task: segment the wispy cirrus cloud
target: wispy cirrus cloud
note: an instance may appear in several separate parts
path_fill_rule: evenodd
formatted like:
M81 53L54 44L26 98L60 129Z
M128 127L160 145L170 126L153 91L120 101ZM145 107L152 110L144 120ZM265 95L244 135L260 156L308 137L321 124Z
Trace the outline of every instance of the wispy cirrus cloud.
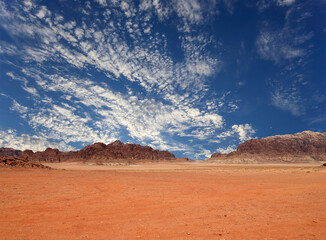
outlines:
M44 91L62 93L69 106L76 106L80 105L81 108L89 108L88 112L96 115L99 120L91 123L95 126L100 126L99 131L109 130L106 135L109 136L109 132L118 132L122 128L127 130L132 138L137 139L141 141L150 139L164 143L161 133L168 129L172 130L177 129L180 136L185 132L190 132L189 135L195 136L194 132L200 131L205 138L217 129L222 127L223 122L223 118L217 114L203 113L197 108L186 106L165 105L153 99L145 99L139 96L133 95L129 92L128 94L115 93L107 87L103 87L96 85L93 81L86 79L77 79L76 77L64 78L57 75L47 75L40 73L36 74L42 77L37 83ZM86 118L81 118L72 114L72 111L63 107L56 106L51 103L51 107L46 107L36 115L33 112L30 123L36 128L45 127L48 131L61 132L59 134L70 133L63 137L68 141L72 135L71 141L85 141L90 138L92 142L101 140L96 134L94 135L90 129L88 131L85 124L92 119ZM74 129L61 124L66 122L72 126L78 125L84 129ZM53 116L51 122L43 120L50 115ZM27 74L31 76L36 73L29 72ZM85 135L80 135L80 132L85 132ZM58 124L61 128L55 128ZM74 139L79 135L80 139ZM52 121L58 118L58 121ZM111 139L105 139L106 142Z
M176 11L179 17L183 19L184 22L195 23L200 23L203 19L200 2L196 0L188 0L190 1L182 0L177 0L175 6Z
M280 6L288 6L292 5L295 1L296 0L277 0L277 4Z
M33 128L36 135L32 138L25 134L22 138L18 133L9 135L32 142L35 136L49 144L45 136L53 142L61 142L57 146L63 149L68 149L75 143L111 142L122 137L127 141L135 141L158 148L191 153L200 159L211 153L203 146L200 151L193 146L192 141L206 141L221 132L226 124L225 120L220 112L222 108L232 112L237 106L222 96L215 95L211 98L207 95L209 83L207 79L218 73L223 65L223 60L216 52L221 44L210 36L199 31L188 31L192 25L199 25L206 21L207 4L215 5L214 1L175 1L172 6L165 2L156 1L144 1L139 4L129 1L112 1L98 0L94 2L87 2L78 9L84 16L79 18L69 17L64 10L57 11L33 1L25 1L23 5L14 1L10 6L4 2L0 1L0 15L1 25L8 35L20 44L9 44L1 39L0 50L1 56L14 56L19 62L14 71L8 71L7 76L19 82L21 87L31 98L26 106L14 100L12 110L20 114L28 126ZM173 31L178 35L172 45L170 39L154 24L159 24L172 16L177 17L177 25ZM244 125L236 125L238 129L233 129L234 134L241 142L248 134L249 128ZM173 54L174 47L181 51L181 57ZM149 21L157 17L158 22Z
M28 111L28 108L24 106L23 106L20 104L15 100L13 100L13 104L11 108L11 110L17 111L19 113L23 115Z
M258 52L263 59L270 60L274 61L277 64L279 64L285 60L290 60L299 58L304 56L309 53L305 46L301 46L313 36L311 32L302 35L298 35L291 29L287 26L286 26L278 31L269 30L268 27L263 27L257 39L256 43L258 50Z
M283 26L275 26L271 23L265 22L261 25L260 32L256 40L256 45L259 56L263 59L271 61L279 68L280 74L273 80L269 83L272 88L271 93L271 104L277 108L290 113L296 117L305 115L307 102L304 98L303 86L310 83L305 81L303 71L311 53L312 41L314 37L314 32L306 30L306 20L312 15L305 9L301 3L297 3L293 0L277 0L276 2L268 3L261 1L264 6L269 8L270 4L275 4L279 7L285 7L284 22Z
M290 113L294 116L300 116L305 114L305 110L302 103L301 102L300 96L297 91L292 91L281 89L277 89L272 95L272 104L276 107L285 111L291 112Z
M256 4L258 8L259 12L261 12L270 7L273 5L275 5L279 7L291 7L295 2L295 0L258 0Z

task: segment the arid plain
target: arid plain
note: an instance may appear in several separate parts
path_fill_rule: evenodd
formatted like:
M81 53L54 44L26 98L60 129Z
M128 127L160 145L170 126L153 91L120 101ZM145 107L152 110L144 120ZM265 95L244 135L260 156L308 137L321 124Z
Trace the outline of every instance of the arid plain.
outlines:
M221 165L194 163L163 163L122 166L92 166L79 163L47 163L55 170L40 169L0 168L0 239L326 239L326 167L309 165Z

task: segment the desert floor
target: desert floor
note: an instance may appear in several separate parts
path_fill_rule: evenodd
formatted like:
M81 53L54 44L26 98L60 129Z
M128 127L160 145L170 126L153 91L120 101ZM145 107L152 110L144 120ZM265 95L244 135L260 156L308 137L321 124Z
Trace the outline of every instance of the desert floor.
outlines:
M175 239L326 239L326 168L313 166L219 166L199 164L146 164L138 166L89 166L78 163L48 165L57 168L64 168L70 170L45 170L0 168L0 239Z

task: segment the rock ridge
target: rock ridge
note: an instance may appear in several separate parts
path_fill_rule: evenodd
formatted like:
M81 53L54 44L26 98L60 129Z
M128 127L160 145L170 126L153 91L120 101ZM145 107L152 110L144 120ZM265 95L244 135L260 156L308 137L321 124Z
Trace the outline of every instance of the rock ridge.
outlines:
M41 162L51 162L74 161L91 161L100 163L103 162L126 162L133 163L141 160L150 161L164 161L168 160L174 161L178 159L173 154L167 151L162 151L156 150L148 146L143 146L136 144L129 143L125 144L118 140L109 144L100 143L96 143L89 145L78 151L62 152L57 149L48 148L44 151L34 152L30 150L26 150L21 153L20 157L34 161Z
M228 154L215 153L206 161L210 162L231 163L278 163L308 163L326 161L326 133L322 133L309 131L305 131L300 133L283 135L279 135L258 139L252 139L240 144L237 148L237 150Z
M18 157L21 153L22 151L11 148L7 148L1 147L0 150L0 156L7 156Z

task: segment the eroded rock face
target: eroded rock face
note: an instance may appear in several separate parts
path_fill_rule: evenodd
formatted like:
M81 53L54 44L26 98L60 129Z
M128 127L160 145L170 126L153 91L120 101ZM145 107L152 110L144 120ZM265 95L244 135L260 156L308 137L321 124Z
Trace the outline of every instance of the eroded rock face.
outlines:
M20 157L34 161L45 162L59 162L61 161L61 157L60 156L64 153L57 149L47 148L45 151L41 152L34 152L30 150L26 150L21 153Z
M30 168L41 168L50 169L50 168L39 163L32 162L26 159L19 158L15 157L7 156L0 156L0 166L5 167L11 167Z
M237 151L238 153L242 153L261 154L261 153L268 154L275 154L280 155L289 154L293 155L300 154L316 155L321 154L326 154L326 133L319 133L308 131L303 132L292 135L280 135L259 139L252 139L243 143L238 146Z
M35 161L44 162L50 162L73 161L84 161L107 162L132 162L141 160L150 161L155 161L176 160L175 155L167 151L163 151L155 150L148 146L143 146L136 144L125 144L119 141L116 141L112 143L107 145L103 143L96 143L88 146L78 151L62 152L57 149L53 149L49 148L42 152L36 152L34 153L30 150L26 150L22 152L21 157Z
M3 156L9 156L16 157L20 155L21 153L21 151L20 150L16 150L12 148L0 148L0 155Z
M326 161L326 133L322 133L307 131L306 131L292 135L280 135L268 137L260 139L252 139L239 145L236 151L226 154L214 153L209 160L209 161L225 163L268 163L273 162L296 163Z

